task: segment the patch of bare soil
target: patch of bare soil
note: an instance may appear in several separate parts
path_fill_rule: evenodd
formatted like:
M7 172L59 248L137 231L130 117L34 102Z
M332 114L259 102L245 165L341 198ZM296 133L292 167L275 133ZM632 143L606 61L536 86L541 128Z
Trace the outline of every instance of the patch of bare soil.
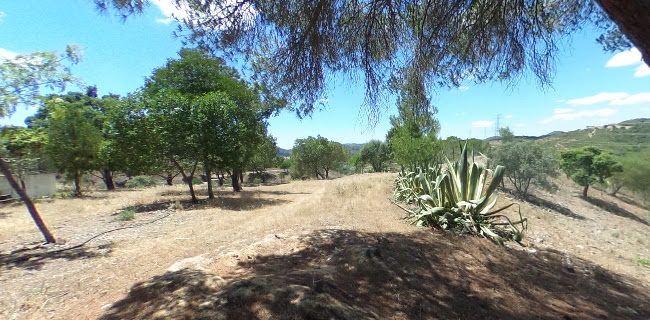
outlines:
M648 210L613 198L597 197L606 203L615 203L618 209L577 197L578 190L566 182L556 194L539 193L535 203L521 203L522 213L530 219L523 247L511 242L506 249L483 239L417 229L403 221L403 212L390 203L392 174L367 174L326 181L304 181L272 186L249 187L239 195L220 189L215 200L189 203L183 186L119 192L94 192L84 199L58 200L38 205L57 235L68 243L52 246L38 246L39 236L21 206L0 208L0 277L0 319L415 319L650 319L650 270L637 262L640 256L648 257ZM97 233L121 227L129 227L106 234L75 250L54 251L80 242ZM137 211L135 221L116 222L115 213L129 207ZM498 206L514 201L504 194Z

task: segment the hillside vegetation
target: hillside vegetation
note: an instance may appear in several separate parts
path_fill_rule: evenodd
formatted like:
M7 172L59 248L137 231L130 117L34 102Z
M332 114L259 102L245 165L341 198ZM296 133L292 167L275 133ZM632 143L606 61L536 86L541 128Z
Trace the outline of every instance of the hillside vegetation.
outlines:
M614 124L602 126L597 126L575 131L560 133L544 137L538 141L545 147L552 147L560 150L588 146L595 146L609 151L619 157L624 157L640 153L647 154L650 150L650 119L635 119L625 121L618 124Z

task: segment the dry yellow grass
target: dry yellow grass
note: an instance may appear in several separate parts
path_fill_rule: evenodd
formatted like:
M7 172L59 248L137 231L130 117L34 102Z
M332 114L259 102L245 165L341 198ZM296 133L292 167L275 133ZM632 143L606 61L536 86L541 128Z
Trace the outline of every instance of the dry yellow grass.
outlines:
M207 201L205 185L197 188L201 201L196 204L189 203L186 186L160 187L136 191L92 192L84 199L63 199L39 202L39 208L57 236L68 245L76 244L99 232L123 226L137 226L102 236L78 250L47 256L32 255L29 250L22 256L6 252L42 239L23 207L14 205L0 209L0 282L4 293L0 299L0 319L23 319L92 319L110 312L108 319L129 318L153 318L146 309L138 310L140 303L147 305L162 318L171 316L175 305L186 300L174 300L165 292L158 292L159 301L130 300L129 289L146 287L150 278L155 288L167 279L161 274L186 267L202 270L200 274L173 273L183 278L214 281L206 294L227 286L233 293L241 289L235 280L249 278L259 282L269 278L281 288L286 284L283 275L293 268L291 281L309 295L313 293L309 287L315 275L332 277L331 284L352 291L358 284L357 300L382 295L369 312L406 312L394 319L414 318L417 312L435 312L435 303L422 310L420 302L434 294L447 295L442 301L448 305L456 299L472 303L464 285L468 277L474 278L471 287L489 309L475 309L474 318L481 318L489 310L501 312L499 299L520 299L522 293L507 286L514 272L540 301L519 301L523 305L500 315L532 315L523 309L539 308L548 302L557 303L569 292L564 283L571 283L580 289L576 301L592 307L579 309L566 306L544 314L549 317L561 317L560 310L579 318L614 317L617 313L594 302L600 299L622 303L609 293L623 288L647 297L647 292L632 286L618 287L602 281L596 284L604 286L595 299L590 293L594 276L610 278L606 270L583 275L581 268L595 268L590 260L614 263L615 258L587 255L562 245L567 236L589 237L594 223L604 213L583 211L578 200L564 201L586 219L568 230L561 227L573 218L548 213L530 205L524 205L524 215L532 218L529 242L541 250L538 256L522 251L505 251L484 240L466 239L420 231L403 220L405 213L390 203L394 174L383 173L350 176L326 181L300 181L272 186L246 187L242 193L232 193L229 188L218 189L214 200ZM627 259L618 259L627 266L620 270L646 283L650 273ZM256 300L251 310L260 318L283 318L262 300ZM129 206L138 210L133 221L119 222L113 214ZM562 266L565 254L573 255L577 272L567 275ZM451 318L466 318L459 310L450 307L443 310ZM641 316L648 314L639 297L633 306ZM618 225L629 222L629 218L613 216L608 219ZM371 277L379 269L385 277L378 284ZM115 302L128 296L125 307L114 310ZM649 228L639 223L630 227L640 234ZM410 287L396 282L395 277L412 280ZM334 295L339 303L351 303L348 297ZM441 280L451 285L442 291L436 286ZM367 254L382 263L368 265ZM170 213L168 217L150 224L141 225ZM423 270L415 274L407 272L410 267ZM366 251L369 244L383 251ZM360 275L370 278L354 283ZM625 230L625 237L638 233ZM535 242L537 237L544 238L543 244ZM562 197L572 197L565 189ZM606 247L600 241L591 244ZM183 290L193 290L189 283ZM536 285L527 285L531 278Z

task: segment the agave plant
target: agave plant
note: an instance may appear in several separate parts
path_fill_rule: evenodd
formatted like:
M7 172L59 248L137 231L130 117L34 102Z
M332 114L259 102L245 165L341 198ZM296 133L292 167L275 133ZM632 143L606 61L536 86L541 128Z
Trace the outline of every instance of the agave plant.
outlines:
M400 174L395 181L395 200L406 204L406 207L395 203L401 208L408 212L413 219L413 223L419 226L430 226L475 234L487 237L503 245L503 240L508 239L520 241L527 221L519 212L520 220L514 221L500 213L514 204L492 211L497 201L496 189L503 179L504 167L499 165L493 170L487 168L484 164L468 161L466 145L462 150L460 160L453 163L448 160L445 166L441 165L426 169L419 169L417 173L411 172Z

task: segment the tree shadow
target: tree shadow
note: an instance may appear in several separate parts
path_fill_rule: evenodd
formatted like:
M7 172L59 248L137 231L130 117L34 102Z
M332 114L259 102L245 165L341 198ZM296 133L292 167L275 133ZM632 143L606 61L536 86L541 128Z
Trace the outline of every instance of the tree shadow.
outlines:
M525 200L526 201L537 206L549 209L568 217L581 220L585 220L586 218L580 215L575 213L569 208L553 202L543 199L531 194L529 194Z
M623 195L620 194L616 196L615 197L627 204L635 206L638 208L648 210L648 208L642 204L635 200Z
M215 199L210 199L204 198L194 202L190 199L184 199L156 202L132 206L124 208L123 210L132 210L138 213L146 213L168 209L171 207L180 205L183 209L188 211L195 210L200 210L212 208L219 208L224 210L237 211L248 211L270 206L281 205L289 202L288 200L278 199L261 198L257 195L258 191L243 191L238 194L215 191ZM207 191L196 191L197 196L207 196Z
M53 249L50 245L17 250L6 254L0 252L0 266L4 269L22 268L28 270L40 270L47 263L51 261L61 259L68 260L89 259L109 256L113 249L113 242L92 247L85 246L68 250Z
M647 226L650 224L647 221L630 212L625 209L618 206L617 204L608 202L601 199L593 198L583 198L589 203L600 208L609 212L615 215L633 220L641 223Z
M235 269L221 277L203 271L186 269L167 273L134 285L125 298L113 304L101 320L166 318L171 319L380 319L385 318L408 319L650 319L650 292L635 280L612 273L586 260L568 256L556 250L543 250L533 254L523 251L503 248L481 239L420 231L408 234L392 233L369 233L346 230L321 230L304 236L302 249L286 254L260 255L239 263Z
M8 217L13 213L5 211L4 211L0 211L0 219L3 219Z

